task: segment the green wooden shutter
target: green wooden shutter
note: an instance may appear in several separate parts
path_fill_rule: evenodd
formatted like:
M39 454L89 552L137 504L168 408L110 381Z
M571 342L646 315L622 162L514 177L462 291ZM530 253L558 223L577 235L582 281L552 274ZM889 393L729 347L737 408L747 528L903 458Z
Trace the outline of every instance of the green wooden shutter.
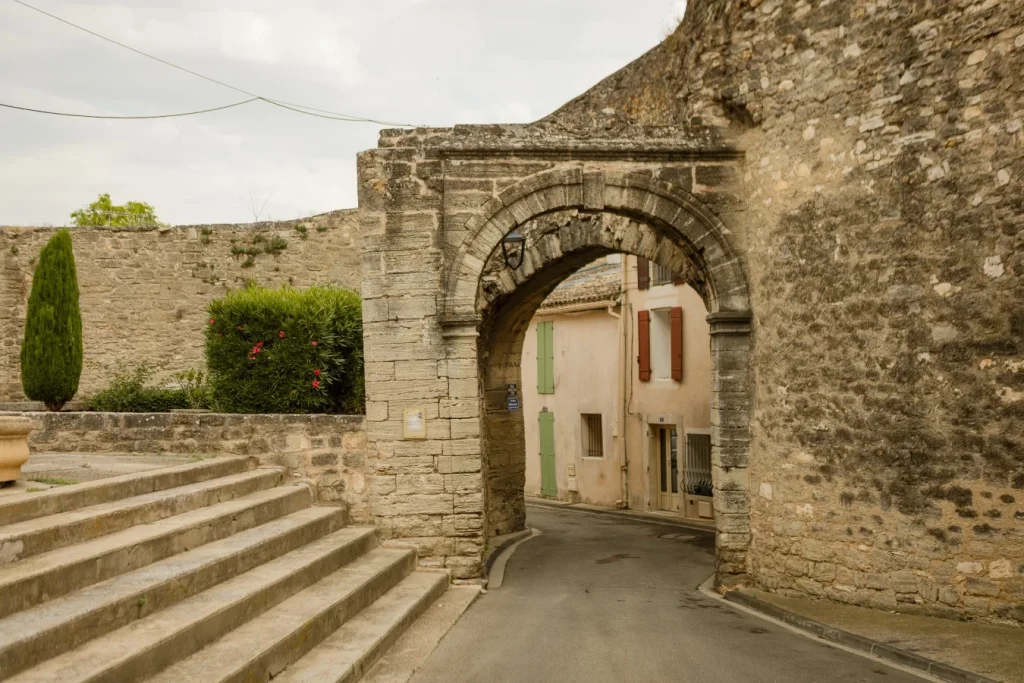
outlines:
M553 322L539 322L537 326L537 390L539 394L554 394L554 377Z
M539 417L540 450L541 464L541 495L547 497L557 497L557 487L555 473L554 418L554 414L550 412L540 412Z

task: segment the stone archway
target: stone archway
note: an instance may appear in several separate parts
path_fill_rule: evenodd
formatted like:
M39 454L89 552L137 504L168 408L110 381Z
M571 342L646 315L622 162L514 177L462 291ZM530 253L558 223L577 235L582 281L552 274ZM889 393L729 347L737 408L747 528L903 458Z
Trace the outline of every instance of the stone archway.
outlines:
M510 421L496 410L498 386L518 367L523 328L546 293L585 260L610 251L638 254L685 274L707 303L712 336L713 446L719 581L730 584L746 574L750 535L747 473L751 395L749 371L750 308L747 281L737 243L719 215L740 209L736 164L742 155L709 137L665 138L639 146L628 140L576 140L513 126L394 132L382 136L380 148L359 155L359 176L364 325L371 510L385 539L417 547L422 565L447 567L456 578L472 578L480 574L491 537L523 525L523 488L514 470L523 462L522 418ZM488 266L510 229L553 217L565 223L530 244L524 266L514 272ZM425 433L410 433L404 419L410 411L425 418ZM504 450L492 447L497 431L508 437Z
M578 167L531 176L507 188L467 223L468 233L446 280L442 325L450 331L474 325L478 330L482 468L485 539L523 528L524 443L522 414L505 410L506 385L521 385L520 364L525 330L541 302L561 280L580 266L607 252L630 253L664 265L683 276L701 295L708 309L712 338L712 442L717 524L718 579L730 581L745 573L745 551L749 541L749 487L746 477L748 438L749 386L746 363L749 356L749 300L745 276L721 221L689 193L670 184L656 182L639 173L609 174ZM527 234L527 246L523 265L514 271L504 267L499 243L513 228ZM527 228L546 216L552 218L546 225Z

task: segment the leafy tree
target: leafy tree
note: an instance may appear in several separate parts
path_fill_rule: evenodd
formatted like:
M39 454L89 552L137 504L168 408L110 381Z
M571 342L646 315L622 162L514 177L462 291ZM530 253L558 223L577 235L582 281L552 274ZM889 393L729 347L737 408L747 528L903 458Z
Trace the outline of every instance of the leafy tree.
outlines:
M96 201L90 204L88 208L79 210L72 213L73 225L80 227L145 227L162 225L156 215L152 206L144 202L129 201L124 205L113 205L109 194L100 194Z
M21 372L23 389L29 399L42 401L49 410L58 410L77 393L83 362L82 325L79 304L79 291L71 235L65 228L55 234L41 251L34 275L28 305L24 339L21 349Z

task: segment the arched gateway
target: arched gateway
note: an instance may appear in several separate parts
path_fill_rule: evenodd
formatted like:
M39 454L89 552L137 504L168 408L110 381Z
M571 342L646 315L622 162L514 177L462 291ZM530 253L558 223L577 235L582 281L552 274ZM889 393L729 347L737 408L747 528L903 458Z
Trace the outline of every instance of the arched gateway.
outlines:
M702 296L710 314L712 367L712 444L719 582L730 583L744 575L750 535L747 473L751 384L749 375L750 299L738 243L719 215L739 209L730 191L739 153L688 133L638 147L621 140L573 140L519 127L462 127L445 131L386 132L378 149L360 155L359 173L369 438L374 447L372 510L385 536L415 543L425 564L442 564L461 577L478 576L489 539L524 527L523 494L525 451L522 413L506 410L506 386L518 384L523 337L530 319L547 294L571 272L604 253L623 252L642 256L680 273ZM502 256L502 241L514 229L526 236L523 265L509 269Z

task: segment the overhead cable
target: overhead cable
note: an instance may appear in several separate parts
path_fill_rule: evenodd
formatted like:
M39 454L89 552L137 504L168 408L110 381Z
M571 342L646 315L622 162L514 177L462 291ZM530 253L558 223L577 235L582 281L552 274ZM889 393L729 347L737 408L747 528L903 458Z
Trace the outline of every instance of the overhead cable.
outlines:
M374 123L381 125L401 127L416 127L416 124L401 123L351 115L325 110L285 101L268 98L181 66L98 33L21 0L12 0L16 3L67 25L142 56L156 61L162 64L215 84L279 107L302 114L341 121ZM121 118L119 117L91 117L95 118ZM145 118L143 117L126 117L130 118Z
M98 115L64 112L30 108L0 102L0 107L36 113L67 117L95 119L128 120L141 120L171 118L188 116L213 112L238 107L262 99L255 97L250 99L217 107L193 111L176 113L152 115Z

